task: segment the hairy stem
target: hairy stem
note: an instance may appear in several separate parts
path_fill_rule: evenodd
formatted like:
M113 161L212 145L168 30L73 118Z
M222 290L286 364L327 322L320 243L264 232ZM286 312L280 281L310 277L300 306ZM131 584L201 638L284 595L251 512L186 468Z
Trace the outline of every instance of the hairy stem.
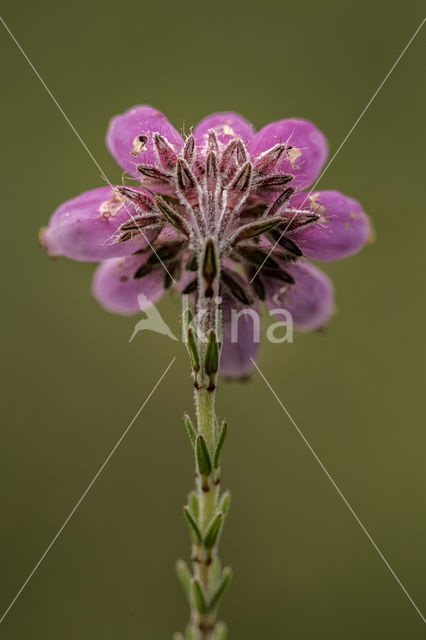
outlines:
M182 560L177 565L178 575L188 597L191 615L185 636L185 640L224 640L226 631L223 624L217 622L218 605L231 576L230 568L222 570L218 555L218 545L230 499L229 494L220 495L220 455L227 431L227 424L218 425L215 408L216 387L221 343L221 313L218 291L219 266L216 261L215 246L207 241L204 256L200 261L199 280L200 284L196 318L196 323L191 312L186 319L187 345L192 364L194 384L194 397L197 421L195 428L188 415L184 415L184 425L193 448L195 463L195 491L191 492L184 514L188 524L192 540L192 574Z

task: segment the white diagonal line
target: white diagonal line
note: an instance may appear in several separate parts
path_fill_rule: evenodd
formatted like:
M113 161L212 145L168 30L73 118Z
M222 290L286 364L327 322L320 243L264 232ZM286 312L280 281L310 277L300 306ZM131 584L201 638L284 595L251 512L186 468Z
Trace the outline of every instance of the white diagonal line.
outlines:
M88 486L75 505L70 513L65 520L56 534L47 547L44 552L7 608L4 612L0 619L1 624L29 582L52 547L74 514L77 510L96 481L121 443L136 420L169 370L176 359L175 356L169 364L147 397L105 460L91 481Z
M338 486L299 427L288 411L254 360L250 357L253 364L275 398L300 436L306 445L341 498L381 558L394 578L409 600L425 624L426 624L426 619L398 577L366 528Z
M20 44L2 17L0 15L0 20L6 30L31 68L62 115L93 162L100 172L103 178L112 189L113 186L88 147L63 109L56 99ZM143 230L139 225L130 211L127 207L124 201L123 205L130 217L137 227L147 242L149 246L171 279L175 283L177 283L146 236Z
M424 18L387 73L385 77L376 90L362 111L330 160L314 184L312 188L305 198L300 208L302 208L306 201L314 191L316 187L343 147L355 129L390 76L422 28L426 18ZM296 216L296 213L290 220L286 227L250 281L250 283L254 280L287 230L289 226Z

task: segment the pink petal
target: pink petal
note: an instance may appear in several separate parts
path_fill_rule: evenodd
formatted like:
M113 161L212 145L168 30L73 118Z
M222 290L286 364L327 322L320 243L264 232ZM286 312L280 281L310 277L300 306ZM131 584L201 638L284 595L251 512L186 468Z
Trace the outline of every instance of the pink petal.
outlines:
M130 315L136 313L142 309L144 305L140 303L139 295L143 294L149 302L154 303L160 299L164 292L164 268L156 266L149 274L135 280L134 273L146 262L147 256L135 255L125 258L120 258L104 261L95 271L93 283L93 294L96 300L107 310L114 313L125 315Z
M289 272L295 280L295 284L289 285L269 275L262 277L266 292L265 304L269 310L284 308L291 313L294 326L303 331L309 331L319 328L328 321L333 311L333 302L334 292L332 283L324 273L309 263L300 260L293 264L285 263L285 270Z
M320 173L328 154L328 147L326 139L320 130L312 123L304 119L292 118L271 123L262 128L250 141L248 148L253 160L279 143L286 143L292 147L290 151L283 154L271 173L288 173L294 175L294 180L290 183L292 187L304 188L313 183Z
M137 164L146 164L161 167L152 140L152 134L156 132L165 137L177 154L184 144L182 137L178 132L169 122L163 114L152 107L145 105L140 105L132 108L112 118L107 132L106 141L108 147L118 164L133 177L141 177L136 168ZM145 144L139 142L138 136L145 136L147 140Z
M336 191L317 191L310 195L302 193L296 194L290 201L289 207L301 208L317 212L321 217L317 222L297 230L291 234L292 239L298 244L306 257L312 258L324 261L329 261L349 256L359 251L367 241L371 232L369 220L362 207L357 201Z
M251 359L256 360L258 355L260 337L257 333L256 328L256 322L260 323L260 318L257 307L244 307L246 313L242 313L243 307L228 295L224 293L223 298L224 328L223 326L223 343L220 362L220 374L226 377L235 378L243 378L250 374L254 366ZM236 335L232 336L231 325L232 327L232 315L240 314L233 323L236 328Z
M198 147L204 147L208 137L208 132L211 128L215 131L219 142L225 145L236 137L240 137L246 145L253 136L255 132L253 125L240 115L233 112L222 112L209 115L205 118L195 127L194 134Z
M146 238L140 235L126 242L117 242L114 237L119 226L133 217L140 215L131 204L122 205L110 187L101 187L84 193L62 204L52 215L48 225L42 235L42 244L53 257L62 255L75 260L86 261L99 261L115 257L128 255L147 245L148 232L145 233ZM152 200L152 196L147 192L139 189L148 199Z

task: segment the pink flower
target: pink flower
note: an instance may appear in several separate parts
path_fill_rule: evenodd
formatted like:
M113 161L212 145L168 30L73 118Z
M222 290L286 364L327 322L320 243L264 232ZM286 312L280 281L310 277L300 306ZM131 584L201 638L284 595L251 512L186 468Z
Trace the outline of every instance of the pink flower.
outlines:
M63 204L56 210L43 234L43 244L51 255L63 255L76 260L101 262L94 275L93 295L109 311L126 315L139 312L138 295L142 293L152 302L158 301L165 289L173 286L183 293L196 293L198 284L196 269L206 238L214 238L221 266L221 293L225 321L220 373L230 376L244 376L251 370L259 345L254 342L251 325L243 328L237 344L230 341L230 307L239 309L263 301L268 308L280 306L291 313L296 327L302 330L316 329L328 321L333 309L333 289L328 277L306 259L329 261L355 254L365 244L370 232L369 220L358 202L336 191L304 192L318 177L327 157L327 143L322 133L310 122L300 119L286 119L269 124L257 132L242 116L231 112L214 114L201 121L189 135L183 137L160 112L148 106L137 106L112 119L107 135L107 145L120 166L133 178L139 180L141 186L101 187L85 193Z

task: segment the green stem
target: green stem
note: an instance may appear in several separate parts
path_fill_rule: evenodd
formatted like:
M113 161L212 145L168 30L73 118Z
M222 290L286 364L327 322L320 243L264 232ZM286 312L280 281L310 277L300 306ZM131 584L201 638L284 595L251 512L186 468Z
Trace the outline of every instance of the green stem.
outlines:
M188 338L187 345L192 364L197 425L195 430L188 415L184 417L184 425L194 451L196 491L190 494L189 503L185 509L185 515L192 538L192 555L193 571L192 575L182 560L177 564L178 574L189 599L191 615L185 636L185 640L224 640L226 631L223 624L217 622L218 605L231 576L230 568L222 571L218 556L218 544L224 520L229 504L229 494L220 497L220 453L227 431L227 425L218 428L215 407L215 400L220 351L219 311L217 307L219 270L213 241L207 240L199 272L200 293L197 305L199 325L185 327ZM190 323L191 312L184 322Z

